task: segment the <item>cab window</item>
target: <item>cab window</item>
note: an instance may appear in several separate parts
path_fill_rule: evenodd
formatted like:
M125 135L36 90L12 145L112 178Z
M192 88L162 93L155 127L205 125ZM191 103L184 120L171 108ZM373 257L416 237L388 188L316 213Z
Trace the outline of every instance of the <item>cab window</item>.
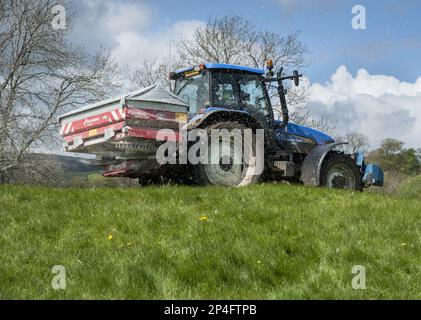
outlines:
M205 71L195 75L191 76L182 78L176 81L175 92L179 97L189 105L189 114L196 114L199 109L209 105L209 82L208 73Z
M227 72L214 72L212 80L212 87L211 94L212 106L218 106L232 108L238 107L237 91L236 80L234 75Z
M242 75L239 79L241 105L246 108L256 108L260 111L267 115L269 111L268 110L268 105L265 93L264 86L261 80L258 76L254 75Z

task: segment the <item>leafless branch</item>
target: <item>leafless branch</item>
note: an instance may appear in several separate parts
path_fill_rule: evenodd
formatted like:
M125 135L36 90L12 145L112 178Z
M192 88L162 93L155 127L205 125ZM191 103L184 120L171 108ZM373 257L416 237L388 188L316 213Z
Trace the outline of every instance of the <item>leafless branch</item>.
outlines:
M53 141L56 136L56 118L58 114L91 102L107 94L119 85L118 68L107 51L101 50L93 57L86 55L80 48L76 48L66 39L69 29L55 30L52 26L53 13L51 8L58 3L47 0L2 0L0 6L0 173L4 174L30 168L34 169L36 165L27 155Z

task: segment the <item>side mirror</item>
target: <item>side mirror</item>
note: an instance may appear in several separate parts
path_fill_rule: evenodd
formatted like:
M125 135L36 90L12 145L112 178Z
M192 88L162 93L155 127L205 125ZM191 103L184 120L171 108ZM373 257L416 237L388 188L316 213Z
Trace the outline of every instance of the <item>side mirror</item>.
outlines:
M300 82L299 80L300 76L297 70L294 70L293 73L293 78L295 86L299 86L299 82Z

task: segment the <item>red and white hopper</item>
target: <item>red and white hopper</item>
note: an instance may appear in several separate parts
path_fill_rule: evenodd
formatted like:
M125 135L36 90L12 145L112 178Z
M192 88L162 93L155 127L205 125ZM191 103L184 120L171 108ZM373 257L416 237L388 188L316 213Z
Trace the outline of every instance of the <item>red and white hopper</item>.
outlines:
M129 160L151 159L159 145L163 142L156 139L159 130L166 129L174 130L176 141L181 139L178 133L179 127L187 122L188 116L188 106L185 102L162 86L154 85L119 97L108 99L67 113L58 117L61 127L60 133L64 139L66 151L72 152L96 154L98 159L114 159L113 162L104 163L104 165L115 165L124 176L124 161Z

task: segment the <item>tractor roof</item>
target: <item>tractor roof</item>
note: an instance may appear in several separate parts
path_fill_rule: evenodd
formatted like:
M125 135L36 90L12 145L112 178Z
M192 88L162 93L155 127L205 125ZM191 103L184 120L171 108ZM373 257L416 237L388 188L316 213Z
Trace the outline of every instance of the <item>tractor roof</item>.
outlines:
M252 73L261 75L264 74L264 70L262 69L253 68L244 66L227 64L213 63L207 63L203 65L205 65L206 69L219 69L234 70ZM176 70L175 73L178 74L183 73L187 71L193 70L195 67L186 67L188 68L184 68Z

